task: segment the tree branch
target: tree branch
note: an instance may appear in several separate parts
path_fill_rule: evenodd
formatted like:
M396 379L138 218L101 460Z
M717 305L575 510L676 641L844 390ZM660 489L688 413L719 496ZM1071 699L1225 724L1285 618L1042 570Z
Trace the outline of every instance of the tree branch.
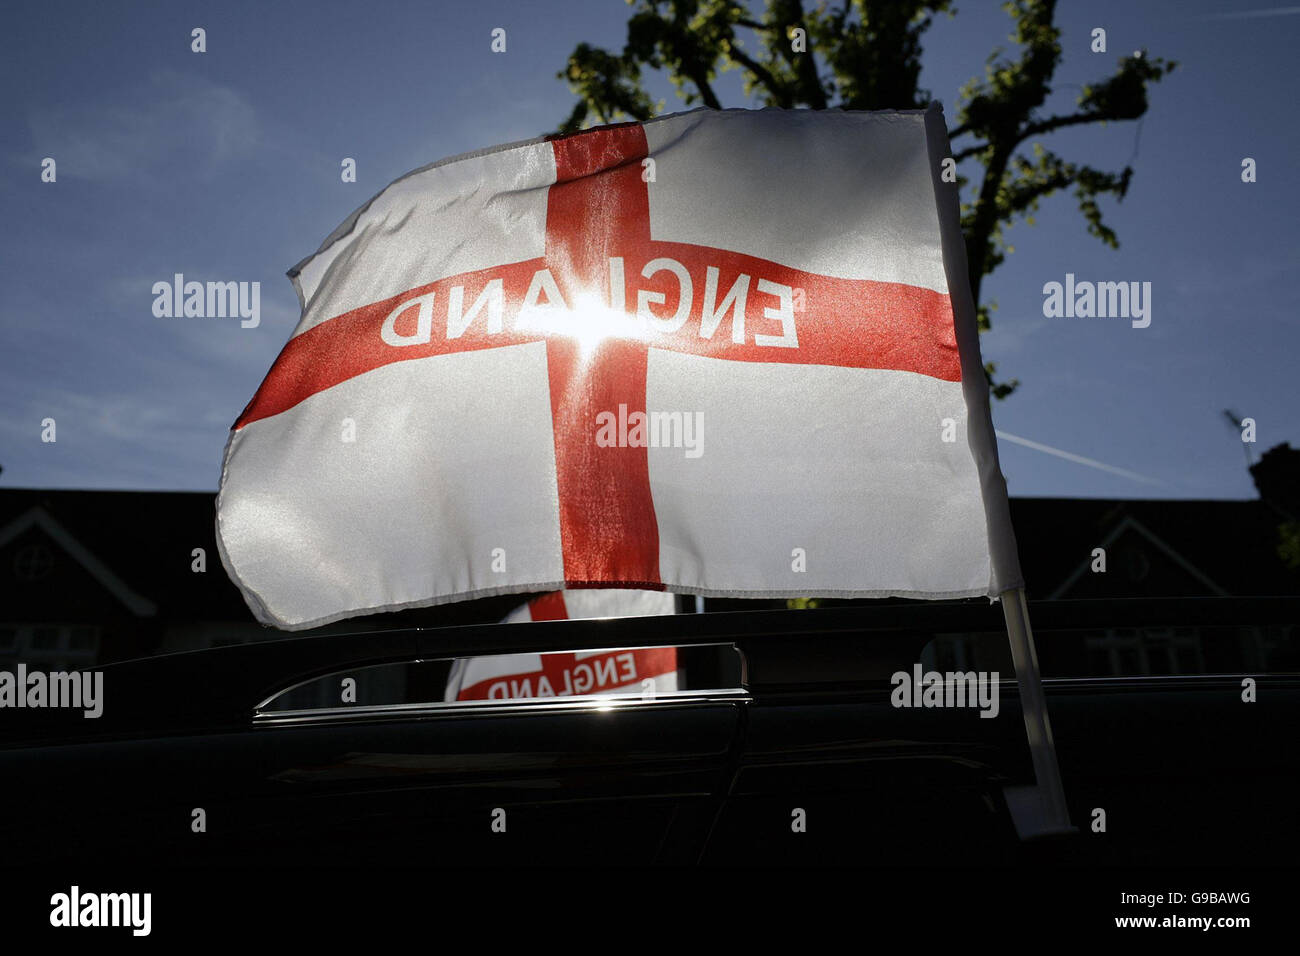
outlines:
M1021 129L1017 135L1018 142L1036 135L1040 135L1070 126L1114 119L1121 119L1125 117L1108 116L1094 112L1092 113L1077 113L1070 116L1057 116L1044 120L1027 124Z
M814 45L801 54L790 53L799 57L798 61L792 63L800 77L802 84L806 89L806 94L810 107L816 110L825 110L828 105L826 94L821 82L816 60L816 46ZM803 30L806 38L810 36L801 0L793 0L793 7L798 13L791 26Z
M710 84L704 71L692 69L688 75L689 79L695 84L705 105L713 109L722 109L721 104Z
M764 66L733 45L728 51L727 55L737 63L751 72L754 76L769 92L782 108L788 108L793 105L788 92L784 89L775 75Z

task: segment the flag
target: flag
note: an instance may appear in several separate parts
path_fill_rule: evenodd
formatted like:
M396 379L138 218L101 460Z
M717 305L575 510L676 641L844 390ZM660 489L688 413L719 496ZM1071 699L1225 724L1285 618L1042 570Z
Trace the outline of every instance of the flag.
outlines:
M701 110L506 146L433 164L397 180L346 219L317 252L289 271L302 305L301 321L229 435L218 499L217 532L222 560L259 620L293 630L352 616L503 593L613 587L739 597L838 596L993 597L1021 582L995 445L958 220L957 186L942 180L949 145L940 110L897 112Z
M672 593L625 589L603 589L554 592L540 596L517 608L503 619L503 623L520 623L551 620L670 615L676 613L676 599Z
M503 655L457 659L453 664L446 684L446 701L533 698L559 696L636 693L641 695L673 692L678 689L676 647L662 647L593 651ZM675 597L671 593L620 589L551 592L534 599L511 612L502 623L588 618L649 616L675 613Z

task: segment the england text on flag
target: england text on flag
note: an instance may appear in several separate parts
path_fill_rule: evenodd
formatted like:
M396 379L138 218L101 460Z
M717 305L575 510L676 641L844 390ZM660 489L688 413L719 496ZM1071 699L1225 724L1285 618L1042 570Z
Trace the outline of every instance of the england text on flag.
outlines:
M678 690L677 651L675 646L563 653L496 655L455 660L447 681L445 699L451 701L539 698L581 695L636 694L640 696L670 693ZM624 589L551 592L514 609L503 623L612 617L668 615L675 613L675 596L669 593Z
M315 254L292 270L304 316L227 442L217 534L225 564L260 619L287 628L309 627L351 615L500 593L582 587L628 587L733 596L896 595L927 597L994 595L1019 583L956 222L956 194L937 174L948 147L940 112L701 111L462 156L400 178L346 220ZM709 441L700 457L642 443L595 443L597 416L668 409L702 415Z

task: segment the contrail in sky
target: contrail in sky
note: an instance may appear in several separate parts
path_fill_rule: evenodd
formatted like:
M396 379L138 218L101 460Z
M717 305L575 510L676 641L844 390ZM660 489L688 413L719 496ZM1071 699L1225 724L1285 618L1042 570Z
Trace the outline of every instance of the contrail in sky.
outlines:
M1088 458L998 430L994 431L998 438L1071 461L1147 484L1164 485L1163 481L1110 465Z

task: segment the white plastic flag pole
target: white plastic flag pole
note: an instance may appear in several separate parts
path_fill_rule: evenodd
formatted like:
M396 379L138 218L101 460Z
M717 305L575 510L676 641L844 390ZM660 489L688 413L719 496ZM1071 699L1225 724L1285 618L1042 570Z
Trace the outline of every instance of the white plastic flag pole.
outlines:
M994 572L991 589L1000 593L1019 687L1020 698L1037 784L1035 788L1008 789L1006 797L1021 837L1071 831L1030 625L1004 481L997 460L997 447L988 400L988 386L980 353L977 312L969 280L969 269L960 220L960 199L955 177L945 178L944 169L956 170L941 105L933 101L925 114L931 171L948 289L953 309L954 329L962 359L962 378L969 414L967 424L973 451L983 452L982 475L986 511L989 521L989 549Z
M1037 808L1021 807L1026 816L1037 817L1022 828L1022 835L1057 833L1072 832L1055 750L1028 613L1027 604L1023 587L1005 591L1000 597L1006 622L1008 637L1018 681L1020 701L1036 780Z

